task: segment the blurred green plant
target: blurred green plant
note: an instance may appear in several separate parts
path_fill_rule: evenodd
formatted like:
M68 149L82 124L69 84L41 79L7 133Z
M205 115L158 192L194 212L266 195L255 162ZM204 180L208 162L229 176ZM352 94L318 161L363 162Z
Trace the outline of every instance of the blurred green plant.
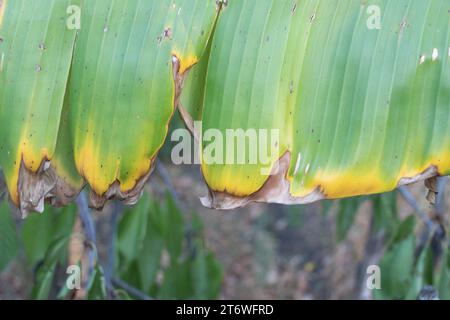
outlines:
M159 203L152 199L147 194L143 198L135 208L126 212L120 222L117 243L117 252L118 256L116 269L121 278L127 282L141 289L150 296L161 299L213 299L219 294L222 276L222 268L214 256L205 246L203 238L203 225L199 217L194 214L189 228L185 227L182 214L171 197L167 196L165 202Z
M23 222L21 235L26 258L29 264L32 266L43 260L54 242L58 243L62 241L66 241L71 234L75 221L77 213L77 207L73 204L63 209L47 208L43 214L32 214L25 220ZM60 262L63 262L66 257L66 250L62 250Z
M336 207L337 212L336 219L336 239L339 243L346 239L351 228L354 223L361 206L364 202L369 202L373 212L374 226L375 231L383 231L386 238L391 237L400 224L400 219L398 215L397 200L397 191L387 193L368 196L364 196L347 198L339 200L327 200L323 202L322 211L327 216L332 207Z
M177 203L169 193L160 199L146 192L141 200L136 206L128 208L123 212L115 211L117 223L111 223L110 251L107 261L95 264L87 282L84 286L86 299L212 299L219 295L223 274L221 266L212 252L205 246L203 223L197 214L183 215ZM381 234L383 240L382 257L378 263L381 271L381 289L372 291L375 299L415 299L423 297L425 288L441 299L450 299L450 262L449 243L444 221L429 219L426 213L411 214L402 219L397 205L399 193L395 191L385 194L321 202L322 213L325 218L333 208L336 212L336 242L341 242L346 239L363 204L372 211L372 220L368 237ZM43 214L30 215L25 221L15 220L7 201L2 201L0 211L0 272L5 271L14 259L26 260L29 272L33 274L33 285L30 289L30 297L34 299L66 299L74 293L65 284L69 242L73 233L79 209L75 204L59 210L48 206ZM286 212L289 226L303 227L302 216L308 207L302 206L287 207ZM419 211L417 204L412 204L413 210ZM274 222L269 219L264 225Z
M139 204L126 210L122 216L117 228L117 234L113 231L114 245L113 252L115 256L113 270L109 280L121 279L116 281L131 288L131 292L138 292L153 298L164 299L207 299L216 298L219 293L222 280L222 268L212 252L206 248L203 239L203 225L199 217L194 213L187 223L179 209L169 195L161 202L151 198L146 192ZM33 299L68 299L74 292L66 286L69 242L72 237L78 211L75 205L58 210L47 205L45 213L32 215L16 228L13 216L7 202L3 200L0 210L0 273L5 270L12 261L19 256L26 261L28 272L33 273L33 282L29 297ZM107 283L108 278L103 268L108 268L107 264L95 261L95 265L84 288L86 292L85 298L95 300L112 298L121 299L139 298L120 288Z
M405 299L409 300L421 298L421 293L424 288L435 291L436 297L443 300L450 299L450 267L449 240L443 224L433 222L430 220L418 222L415 215L410 215L401 221L398 211L397 202L398 191L376 195L343 199L335 202L337 207L336 226L336 237L338 242L345 240L354 222L360 207L365 202L370 202L374 221L373 226L375 233L382 232L384 241L384 252L379 264L381 272L381 289L373 291L375 299ZM323 210L328 210L332 207L328 205ZM421 216L421 218L427 219L427 216Z
M429 299L429 297L421 297L422 291L425 287L435 292L436 297L442 300L446 300L450 299L450 262L448 250L448 239L438 229L433 231L430 236L426 238L425 246L421 245L421 241L414 231L417 227L417 222L412 215L402 223L399 228L395 237L388 246L386 251L380 263L380 267L383 273L381 284L383 288L374 292L377 299Z

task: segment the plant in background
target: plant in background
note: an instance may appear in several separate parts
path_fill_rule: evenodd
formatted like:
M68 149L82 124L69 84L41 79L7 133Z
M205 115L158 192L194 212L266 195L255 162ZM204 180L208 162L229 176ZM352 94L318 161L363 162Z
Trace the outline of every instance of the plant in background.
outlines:
M64 209L54 209L50 207L41 215L31 215L17 231L7 203L3 200L0 212L0 246L2 253L0 264L0 274L14 258L25 260L28 267L25 273L32 273L33 282L30 297L34 299L62 299L75 298L98 299L147 299L151 298L168 299L212 299L218 296L222 278L222 270L214 255L204 244L202 223L195 213L187 222L170 196L164 201L154 199L146 192L137 206L124 212L114 211L109 213L119 219L116 230L113 222L108 237L113 239L104 244L100 242L98 246L107 251L106 257L100 260L96 243L92 243L79 231L76 206L72 205ZM80 266L81 287L68 287L67 282L73 266ZM90 249L95 253L93 258L89 257ZM92 262L92 269L88 268Z
M431 290L435 298L446 300L450 299L450 280L449 239L445 229L444 215L440 212L442 203L438 203L430 215L421 209L408 189L401 187L400 194L411 205L420 219L418 223L415 215L410 215L403 219L399 217L398 200L398 192L393 192L381 195L344 199L337 203L336 231L337 241L343 241L347 236L349 229L353 224L359 208L363 202L371 202L371 218L370 229L365 250L366 255L376 255L382 253L378 263L381 271L381 283L380 288L372 290L374 299L421 299L430 300L430 297L423 297L424 290ZM365 261L360 270L365 270L367 266ZM366 260L374 260L370 256Z

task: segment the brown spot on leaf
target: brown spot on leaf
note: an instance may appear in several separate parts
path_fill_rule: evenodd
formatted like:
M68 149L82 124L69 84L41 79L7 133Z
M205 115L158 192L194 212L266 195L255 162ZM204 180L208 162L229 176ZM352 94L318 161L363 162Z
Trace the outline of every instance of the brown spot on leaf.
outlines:
M296 2L295 2L291 10L292 15L294 15L296 12L298 3Z
M163 33L163 37L166 38L171 39L172 35L172 29L169 27L168 27L164 29Z

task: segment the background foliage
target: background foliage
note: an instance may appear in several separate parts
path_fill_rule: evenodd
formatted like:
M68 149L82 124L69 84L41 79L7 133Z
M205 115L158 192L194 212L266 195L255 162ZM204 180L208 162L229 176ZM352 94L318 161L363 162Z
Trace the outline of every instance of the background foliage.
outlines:
M30 284L25 297L36 299L67 299L71 298L94 299L205 299L217 298L223 295L224 265L223 257L219 260L216 253L208 248L205 238L204 222L200 215L179 208L177 202L170 193L146 191L142 199L136 206L123 208L120 204L111 205L103 212L94 212L98 237L97 245L92 247L95 254L95 264L87 282L83 283L84 293L79 296L65 286L66 271L71 252L71 239L84 236L78 217L79 209L75 204L60 210L47 205L44 214L34 214L25 220L17 219L6 201L2 201L0 213L0 271L7 275L17 262L25 265L30 277ZM425 288L442 299L450 299L450 263L446 231L438 221L427 220L406 206L408 214L401 213L398 203L400 195L398 191L387 194L322 202L319 207L323 218L335 215L335 241L337 245L345 242L361 214L369 211L370 229L364 249L367 254L374 250L372 239L382 239L378 245L379 259L373 263L379 265L382 273L380 290L373 290L373 297L377 299L416 299ZM269 207L257 220L258 227L276 234L277 216L282 208L290 229L304 230L308 211L313 206ZM272 258L266 249L264 241L255 241L254 251L258 254L256 263L260 266L260 279L266 278ZM302 244L293 244L294 250L302 251ZM363 265L362 287L367 276ZM93 246L83 238L85 249ZM84 262L80 260L76 263L82 267Z
M218 296L222 279L222 269L214 254L205 246L203 235L203 225L200 219L195 213L191 215L188 222L169 195L164 199L154 199L146 192L139 204L132 208L128 208L118 217L117 232L111 230L112 239L106 245L110 246L114 243L111 253L114 257L107 257L104 264L97 259L89 281L85 286L87 291L85 298L89 299L126 298L126 299L148 297L164 299L210 299ZM0 215L0 252L2 252L0 263L0 271L5 272L12 260L20 256L22 263L26 264L33 276L32 284L28 298L39 299L57 298L62 299L70 298L73 293L65 286L65 271L68 265L68 249L71 237L78 236L73 232L76 228L77 207L73 205L63 209L55 209L47 205L44 213L31 215L28 219L16 222L7 202L3 200ZM108 288L106 269L112 268L111 281L117 277L117 282L127 284L140 292L137 297L124 290ZM94 247L97 256L98 249Z

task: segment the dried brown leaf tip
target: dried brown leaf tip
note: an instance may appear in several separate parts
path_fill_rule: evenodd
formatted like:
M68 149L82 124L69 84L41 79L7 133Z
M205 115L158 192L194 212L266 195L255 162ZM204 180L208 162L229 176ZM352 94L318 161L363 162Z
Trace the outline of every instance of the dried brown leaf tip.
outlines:
M201 201L204 206L211 208L223 210L228 210L241 207L253 202L292 204L305 204L315 202L326 198L326 195L321 191L321 187L319 186L312 192L308 195L303 197L295 197L290 194L290 183L286 178L290 166L291 158L291 153L286 151L274 165L268 179L258 191L245 197L234 196L225 192L218 192L213 190L209 190L208 196L200 198ZM304 172L307 173L309 169L309 164Z

